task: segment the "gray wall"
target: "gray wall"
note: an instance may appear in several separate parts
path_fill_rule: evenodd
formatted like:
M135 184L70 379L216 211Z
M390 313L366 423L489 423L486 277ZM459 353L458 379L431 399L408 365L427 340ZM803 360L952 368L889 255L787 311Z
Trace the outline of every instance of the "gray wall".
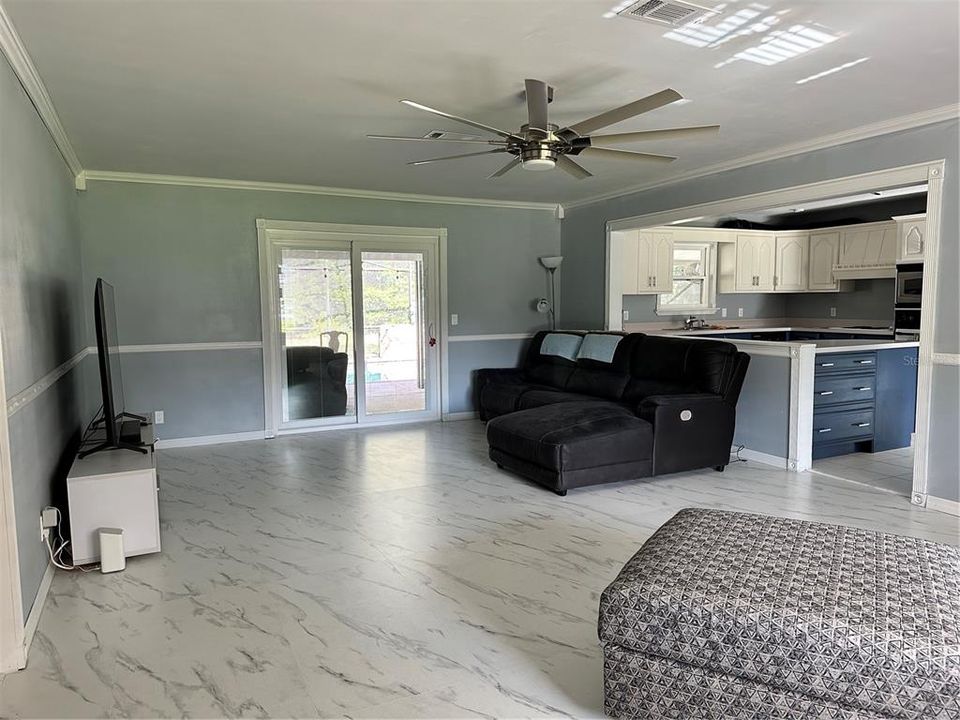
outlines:
M751 293L717 294L717 307L727 309L727 317L723 319L720 313L712 316L705 316L708 320L733 324L739 318L738 309L743 309L742 319L785 318L823 318L829 325L845 320L861 319L875 321L881 324L892 324L895 286L894 279L855 280L853 291L837 293L773 294ZM656 314L656 295L623 295L623 309L629 312L629 322L654 322L661 320L667 323L674 323L678 316L664 316ZM836 316L830 316L831 307L836 309Z
M790 400L790 378L791 364L789 358L757 355L752 355L747 375L738 403L734 445L742 445L751 450L762 452L780 458L789 458Z
M260 340L261 331L256 218L393 226L444 227L448 230L449 312L459 314L459 326L449 328L454 335L506 334L532 331L545 327L546 317L535 312L532 300L547 293L549 279L536 258L560 252L560 222L551 211L387 201L291 193L91 181L79 204L83 238L85 292L91 290L98 275L112 282L117 289L119 334L123 345ZM260 361L248 351L225 351L223 362L205 353L163 353L155 357L124 354L124 384L132 406L164 410L167 425L159 430L164 438L210 435L263 429ZM469 344L476 352L467 354L450 343L451 413L471 409L467 384L471 369L484 365L490 355L503 356L502 340ZM225 398L231 398L231 413L216 410Z
M944 183L939 286L936 300L938 313L934 352L960 353L960 284L956 280L960 259L960 194L958 146L960 122L953 120L737 169L574 208L568 208L562 228L562 245L566 271L560 309L561 322L567 326L598 328L603 326L604 300L605 225L607 221L878 170L940 159L947 160ZM939 497L956 497L958 491L956 438L960 423L955 395L949 404L935 389L934 423L939 430L930 437L930 493ZM951 371L938 366L934 378L943 377ZM947 442L940 430L949 429L954 440Z
M6 393L9 397L21 392L79 352L85 345L81 281L81 259L74 182L56 147L5 58L0 59L0 271L2 294L0 313ZM23 604L25 614L30 612L48 560L38 532L40 510L52 502L54 488L61 488L72 445L81 427L84 399L80 372L74 369L44 393L10 417L10 436Z
M786 295L786 317L799 318L821 318L834 322L845 319L861 319L875 321L879 324L892 324L894 319L895 280L891 278L860 280L854 281L854 288L852 292L794 294ZM830 313L831 306L837 309L836 318L831 318Z

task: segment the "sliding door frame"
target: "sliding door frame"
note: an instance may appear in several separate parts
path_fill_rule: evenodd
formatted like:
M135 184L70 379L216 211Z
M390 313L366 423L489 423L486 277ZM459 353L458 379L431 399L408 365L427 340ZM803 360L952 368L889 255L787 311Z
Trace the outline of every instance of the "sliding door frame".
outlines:
M265 438L293 432L311 432L337 428L343 429L424 421L424 416L418 412L415 417L393 416L382 421L329 424L317 423L308 427L285 429L279 428L280 366L278 361L279 315L276 288L277 277L273 259L275 245L314 239L320 241L359 242L363 247L374 241L386 252L394 242L399 252L412 242L429 243L436 248L435 257L438 307L434 313L438 351L438 391L436 420L449 413L449 386L447 311L447 228L428 228L338 224L261 219L257 220L260 277Z

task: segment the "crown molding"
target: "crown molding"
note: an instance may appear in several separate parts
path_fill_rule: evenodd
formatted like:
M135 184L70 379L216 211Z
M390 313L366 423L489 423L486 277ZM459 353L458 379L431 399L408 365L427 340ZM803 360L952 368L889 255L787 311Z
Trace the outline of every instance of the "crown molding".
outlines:
M0 3L0 49L6 57L58 148L67 166L75 178L80 177L83 169L79 159L67 135L45 86L4 6Z
M954 119L960 118L960 103L945 106L899 117L804 141L788 144L733 160L708 166L667 178L579 200L564 202L563 209L568 210L648 190L757 164L823 149Z
M558 216L561 212L557 203L530 202L444 196L368 190L273 182L235 180L231 179L92 170L86 170L83 175L85 181L123 182L243 190L296 193L405 202L520 209L548 211Z

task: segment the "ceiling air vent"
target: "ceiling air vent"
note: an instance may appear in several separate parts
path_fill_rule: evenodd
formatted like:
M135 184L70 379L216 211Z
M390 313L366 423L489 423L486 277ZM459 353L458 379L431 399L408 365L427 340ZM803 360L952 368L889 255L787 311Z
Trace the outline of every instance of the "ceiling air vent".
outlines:
M702 18L710 10L693 4L676 0L642 0L630 5L617 13L620 16L633 19L653 22L660 25L673 26L684 25Z

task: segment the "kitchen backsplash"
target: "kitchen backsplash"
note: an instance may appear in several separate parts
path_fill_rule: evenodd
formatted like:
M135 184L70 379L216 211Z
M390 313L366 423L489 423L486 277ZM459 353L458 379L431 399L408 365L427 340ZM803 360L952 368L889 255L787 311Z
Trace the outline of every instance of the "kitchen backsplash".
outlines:
M738 309L743 308L743 319L784 318L821 318L841 321L845 319L874 320L879 324L893 323L893 312L895 285L894 279L873 279L869 280L857 280L853 291L840 293L764 294L718 294L718 307L727 309L727 316L724 320L728 322L738 318ZM661 320L672 322L675 318L656 314L656 295L624 295L622 308L629 313L629 323L655 322ZM717 321L723 319L720 312L705 318ZM836 308L836 317L832 318L830 314L831 307Z

